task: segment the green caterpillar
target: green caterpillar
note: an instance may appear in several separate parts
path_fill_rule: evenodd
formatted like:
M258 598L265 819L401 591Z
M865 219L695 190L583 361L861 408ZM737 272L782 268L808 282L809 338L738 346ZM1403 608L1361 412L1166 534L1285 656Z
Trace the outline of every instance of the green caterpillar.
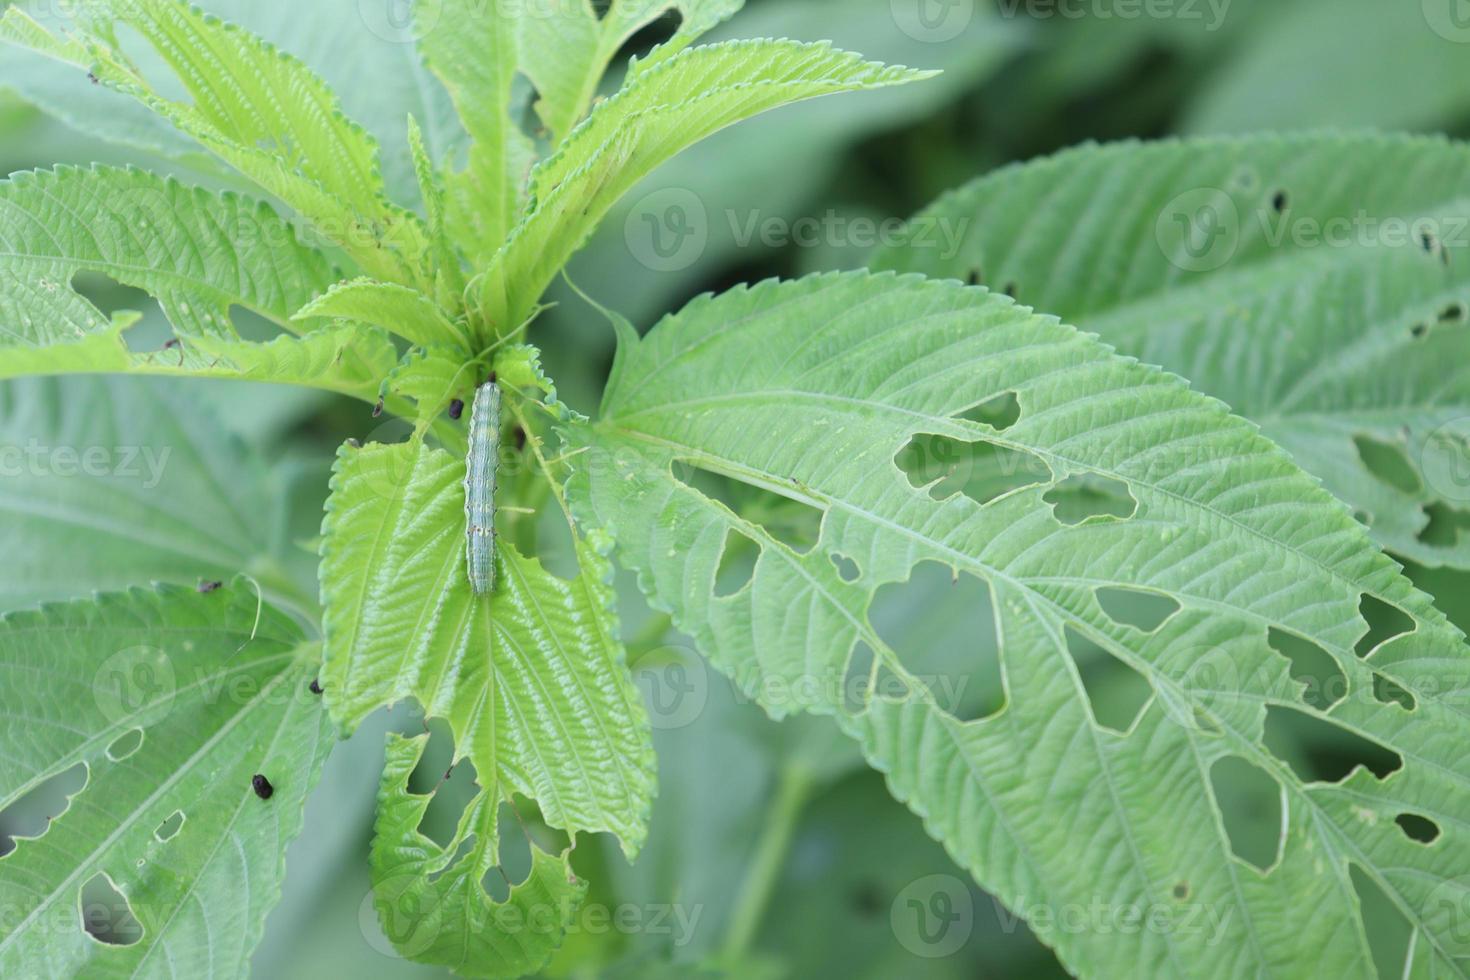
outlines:
M500 431L501 393L493 377L476 391L472 409L465 483L465 508L467 523L467 563L470 582L476 595L487 595L495 589L495 499Z

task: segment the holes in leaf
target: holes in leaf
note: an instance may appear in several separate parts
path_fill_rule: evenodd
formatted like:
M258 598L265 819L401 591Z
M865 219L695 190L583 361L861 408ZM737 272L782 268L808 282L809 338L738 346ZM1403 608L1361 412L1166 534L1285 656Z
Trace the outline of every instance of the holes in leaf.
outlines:
M1018 398L1014 391L1006 391L958 413L956 417L969 421L990 426L999 432L1003 432L1013 426L1020 419L1021 410Z
M476 791L474 766L465 758L454 764L454 741L448 725L441 718L429 721L430 740L409 779L408 789L411 794L432 797L421 818L417 830L441 847L448 847L455 837L460 818Z
M1435 502L1422 508L1427 518L1425 525L1417 535L1418 540L1428 545L1436 547L1455 547L1463 537L1470 536L1470 513L1450 506L1442 502Z
M1406 613L1394 606L1365 592L1361 598L1359 610L1367 625L1367 631L1357 644L1355 650L1360 657L1369 657L1378 647L1396 637L1412 631L1415 626L1413 619Z
M1061 523L1074 526L1086 523L1129 519L1136 513L1138 504L1125 484L1115 479L1088 474L1071 476L1060 482L1045 494L1043 499L1052 506L1054 514Z
M1354 436L1354 443L1364 466L1380 480L1406 494L1416 496L1423 491L1422 484L1407 454L1400 445L1383 441L1364 435Z
M88 770L86 764L78 763L65 771L44 781L0 812L0 858L8 854L27 838L38 838L45 834L51 822L68 809L70 799L87 786Z
M917 489L928 488L930 496L936 500L945 500L961 493L982 505L1022 487L1044 484L1052 479L1051 470L1040 458L1029 452L1000 446L984 441L967 442L921 432L914 436L895 456L894 462L907 476L911 485Z
M927 687L940 709L964 722L998 713L1004 703L1003 677L991 593L987 584L969 573L957 575L951 567L928 560L917 565L906 582L886 584L877 591L869 608L869 622L887 645L895 651L907 671Z
M1408 975L1404 965L1410 961L1411 926L1395 902L1388 897L1378 884L1355 863L1349 863L1350 878L1360 903L1362 921L1372 926L1365 930L1377 977L1390 978Z
M1383 704L1397 704L1407 711L1413 711L1416 706L1416 699L1408 690L1384 675L1374 673L1374 698Z
M1144 676L1108 651L1067 626L1065 630L1065 644L1078 670L1096 722L1099 726L1120 734L1128 733L1154 695L1153 687Z
M181 810L177 810L163 821L155 831L154 837L161 843L165 843L174 838L181 830L186 820L185 814Z
M109 759L114 762L120 762L135 754L144 742L144 733L142 729L135 728L121 735L108 746L106 754Z
M82 928L93 940L106 945L123 947L135 945L143 939L143 930L125 896L120 893L107 875L99 872L84 884L80 892L78 909Z
M1441 831L1439 827L1433 820L1418 814L1405 812L1398 815L1395 820L1402 831L1410 840L1427 845L1433 843L1440 835Z
M1270 869L1279 858L1283 814L1282 789L1278 782L1262 768L1238 756L1227 756L1216 761L1210 770L1211 785L1233 854L1238 858L1263 871Z
M500 806L497 821L500 837L498 848L499 864L484 875L481 885L494 902L505 902L509 897L510 889L519 885L529 877L532 863L532 847L525 824L512 805L507 803Z
M675 479L712 500L717 501L746 520L759 525L774 539L797 553L804 554L810 551L820 536L823 511L814 506L766 489L741 483L683 460L676 460L671 468Z
M874 682L874 668L876 656L871 647L863 641L857 641L850 653L844 674L843 693L844 708L849 714L856 715L865 710Z
M846 582L854 582L861 576L861 570L855 560L843 554L834 552L829 556L842 580Z
M1095 595L1105 614L1118 625L1129 626L1149 634L1158 630L1166 620L1180 610L1180 604L1172 598L1155 593L1139 590L1111 587L1095 589Z
M1264 739L1266 747L1278 758L1282 759L1304 782L1341 782L1360 766L1381 780L1402 767L1402 758L1390 749L1314 714L1277 705L1268 705Z
M760 549L754 540L732 527L727 531L715 577L714 594L718 597L732 596L744 589L752 580Z
M1307 706L1324 711L1344 698L1349 690L1347 677L1333 656L1316 643L1274 627L1268 632L1268 643L1275 651L1290 659L1290 675L1303 685L1302 700Z

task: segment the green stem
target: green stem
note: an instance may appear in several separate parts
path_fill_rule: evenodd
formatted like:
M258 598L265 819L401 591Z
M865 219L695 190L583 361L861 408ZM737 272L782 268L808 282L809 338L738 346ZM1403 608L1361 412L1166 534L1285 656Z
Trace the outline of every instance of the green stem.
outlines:
M788 765L781 770L775 793L768 807L764 828L738 900L720 956L721 963L728 967L742 959L748 951L762 921L784 865L800 816L815 789L814 780L804 768Z

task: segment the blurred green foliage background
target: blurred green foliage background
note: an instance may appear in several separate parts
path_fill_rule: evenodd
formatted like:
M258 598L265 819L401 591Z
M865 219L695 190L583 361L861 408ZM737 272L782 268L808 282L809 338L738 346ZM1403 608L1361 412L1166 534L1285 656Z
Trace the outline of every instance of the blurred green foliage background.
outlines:
M992 169L1082 142L1263 130L1373 127L1465 135L1470 128L1470 5L1458 0L753 0L719 35L825 39L883 61L945 70L925 85L798 105L720 134L669 165L634 192L570 269L577 290L645 327L697 294L764 277L860 266L884 220L907 216L949 188ZM591 902L616 914L569 939L555 975L682 976L722 967L741 977L1042 977L1061 974L1054 960L1010 913L973 885L825 722L771 722L649 615L631 583L623 582L624 622L656 720L661 786L647 850L633 867L605 840L584 841L575 858L594 883ZM58 390L103 412L123 412L146 392L158 414L202 418L233 433L230 465L261 479L259 495L242 503L284 593L308 608L315 602L313 547L333 451L344 438L384 437L363 406L309 393L240 385L120 383L75 380L8 386L0 402L0 431L25 432L27 402ZM286 892L253 964L261 977L426 976L436 972L393 957L370 908L366 858L384 730L421 725L402 708L340 745L308 807L306 831L289 852ZM345 4L256 0L243 19L304 58L340 88L349 110L383 134L399 133L417 83L405 53L376 30L385 0ZM974 682L967 693L981 698L996 656L983 595L925 574L881 597L877 614L900 649L921 651L933 668ZM220 176L99 140L110 134L69 129L10 92L0 95L0 171L59 163L134 162L213 184ZM533 334L567 402L593 413L613 352L613 333L604 318L565 282ZM1246 772L1224 794L1233 831L1270 855L1279 823L1279 801L1259 797ZM1280 750L1310 772L1334 773L1355 759L1353 747L1308 730L1281 732ZM1409 569L1463 627L1467 624L1466 575ZM86 569L60 569L53 551L28 594L4 596L6 607L62 594ZM1389 965L1400 932L1392 911L1365 891L1379 962ZM1 54L0 82L64 106L67 92L38 92L21 59ZM916 941L913 914L953 915L958 943ZM444 787L432 819L448 822L468 777L458 772ZM421 791L438 783L448 748L440 738L419 776ZM95 296L105 309L146 303L102 284ZM35 814L0 814L0 839L25 831ZM403 175L404 147L384 141L388 173ZM664 255L653 236L678 231L681 248ZM634 41L644 49L674 26L667 22Z

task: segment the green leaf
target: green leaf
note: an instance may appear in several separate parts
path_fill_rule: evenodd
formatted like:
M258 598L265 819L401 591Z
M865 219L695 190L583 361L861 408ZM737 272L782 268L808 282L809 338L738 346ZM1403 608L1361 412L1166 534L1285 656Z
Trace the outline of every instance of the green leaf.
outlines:
M566 854L556 856L531 845L532 865L526 880L510 885L508 899L497 903L485 892L482 881L500 867L496 813L501 802L494 783L480 790L468 805L455 837L444 847L424 836L418 829L433 795L411 795L407 784L428 743L428 735L409 740L390 733L372 853L375 902L384 930L400 953L418 962L448 967L459 975L473 977L519 977L539 971L556 951L587 889L575 876Z
M199 0L199 8L249 30L314 67L340 96L349 116L361 122L380 142L385 180L392 196L406 204L414 199L414 172L405 138L410 113L424 125L426 143L437 156L464 140L448 98L422 65L409 32L395 22L392 8L363 6L358 0L314 0L309 4L287 4L257 0ZM12 87L27 100L89 138L121 144L180 161L196 169L224 172L225 168L197 143L132 98L88 81L84 72L22 49L0 45L0 86ZM68 27L67 13L79 5L27 0L16 4L52 31ZM152 51L130 50L145 75L167 68Z
M472 0L444 0L416 5L415 16L421 38L419 45L426 63L448 88L471 141L466 169L448 174L449 227L472 265L480 267L494 255L520 217L525 201L525 183L535 159L534 145L511 118L513 84L520 61L514 20L497 4L485 4Z
M94 379L29 379L0 385L0 551L8 556L0 570L0 609L13 610L42 601L121 589L139 580L227 580L244 571L260 580L269 600L311 610L316 600L275 571L283 554L293 546L285 534L283 496L258 452L227 432L212 406L177 384L118 378Z
M179 0L99 0L86 6L75 34L60 40L16 7L0 16L0 39L25 46L92 73L102 84L132 96L309 220L320 233L340 246L374 278L429 286L425 258L429 248L420 218L389 202L378 167L376 142L362 129L345 117L332 91L302 64L249 33L215 19ZM160 94L121 50L115 37L118 22L138 31L193 100L177 102Z
M551 281L621 196L656 167L682 149L731 124L788 103L829 94L898 85L928 77L926 72L879 65L822 44L764 40L726 43L687 50L637 74L621 92L601 104L552 156L537 167L531 178L532 209L487 271L480 292L481 314L498 332L507 333L523 323Z
M105 317L71 288L79 273L93 273L146 291L159 300L180 338L238 340L229 313L237 305L285 327L294 313L338 278L326 257L299 242L294 229L266 204L228 193L218 194L132 169L67 167L54 170L19 173L0 183L0 318L6 328L0 340L9 344L42 345L74 341L100 328Z
M1470 147L1436 138L1307 135L1084 148L982 178L936 203L911 221L910 241L874 256L874 266L963 279L1015 290L1022 301L1094 331L1124 352L1175 371L1251 420L1364 517L1381 545L1420 564L1470 567L1470 536L1436 538L1432 518L1469 510L1470 347ZM1401 476L1363 455L1377 443Z
M748 221L821 219L833 202L825 196L839 179L846 155L863 140L890 133L942 111L1005 65L1012 66L1026 34L1025 25L977 6L964 33L944 43L916 39L895 28L892 0L804 0L800 3L757 4L713 35L825 40L888 64L921 64L943 72L922 85L898 86L855 99L815 101L788 107L718 133L666 163L626 195L570 267L570 278L589 296L616 297L620 312L638 322L650 321L736 265L763 262L764 245L745 236ZM669 205L683 201L693 232L670 257L661 222ZM588 331L581 344L607 340L605 333Z
M215 193L131 169L61 169L17 174L0 183L0 348L0 378L34 373L135 372L246 378L306 384L369 398L397 357L389 338L372 331L329 328L259 344L242 340L230 316L236 306L283 326L337 278L326 257L301 243L292 227L267 205L229 193ZM175 332L176 349L131 353L122 333L137 322L136 314L116 313L110 319L76 289L94 275L146 291L157 299Z
M678 32L648 58L649 65L675 55L712 27L736 14L745 0L613 0L600 15L589 0L574 0L522 15L516 24L523 68L538 92L537 112L555 144L568 134L586 113L611 62L622 47L640 28L677 9L682 19ZM634 64L630 77L640 69Z
M836 715L894 791L980 882L1025 917L1072 971L1085 975L1236 976L1276 972L1309 948L1321 973L1349 977L1374 975L1349 866L1386 895L1411 926L1418 963L1453 975L1467 950L1452 921L1470 870L1456 803L1470 786L1460 699L1470 677L1465 640L1374 546L1345 510L1250 425L1167 374L1117 356L1091 338L985 291L920 278L860 273L762 285L696 301L625 352L622 382L608 394L569 491L579 516L609 532L651 599L773 714L800 709ZM875 592L931 560L989 585L1000 649L1004 707L981 718L953 714L944 683L885 644L867 617ZM894 460L916 436L1010 449L1045 465L1051 475L985 502L912 484ZM1281 853L1265 873L1235 855L1211 781L1212 767L1228 757L1255 765L1282 801ZM1272 752L1263 733L1278 712L1362 738L1397 757L1398 771L1382 780L1361 765L1340 782L1305 777ZM692 486L696 469L725 475L821 512L820 540L803 553ZM1151 694L1130 724L1099 724L1066 634L1092 642L1111 670L1146 683ZM1270 641L1276 630L1317 644L1346 682L1346 697L1316 708ZM1132 514L1086 517L1052 506L1066 483L1114 480L1133 498ZM1166 914L1175 927L1140 931L1124 944L1109 930L1066 928L1066 910L1097 907L1133 915ZM1137 590L1178 607L1150 632L1111 618L1100 590ZM716 574L730 533L755 544L752 580L731 595L715 595ZM1413 630L1356 652L1368 629L1358 609L1368 596L1411 617ZM1442 833L1432 848L1410 838L1394 821L1403 812L1427 817ZM1012 394L1020 410L1016 421L974 422L965 413ZM869 679L865 698L848 703L849 670ZM1412 713L1381 691L1412 692Z
M411 287L365 279L355 279L334 285L326 293L303 308L292 318L299 322L319 317L342 318L376 326L402 337L416 345L453 344L466 348L470 345L463 327L432 299Z
M333 719L348 732L379 707L414 697L428 716L446 719L454 736L456 759L470 759L484 783L538 800L547 823L571 833L608 831L617 835L630 856L642 843L655 782L647 718L630 678L611 605L607 563L589 543L578 541L581 574L572 582L558 578L502 540L497 551L496 592L475 596L467 579L462 459L412 443L341 449L323 528L321 577L326 647L325 685Z
M308 689L318 650L291 621L260 601L249 583L241 580L209 595L174 587L118 594L10 615L0 621L0 687L6 704L0 722L8 761L0 775L0 808L9 806L47 780L85 765L86 785L39 838L18 838L16 850L0 860L0 901L9 912L0 926L0 970L10 977L48 973L101 976L178 975L219 977L242 976L267 911L279 896L286 845L300 829L302 806L332 742L325 713ZM119 937L130 945L103 945L82 930L82 888L98 874L106 877L125 900L137 923ZM275 792L262 800L251 786L254 774L265 775Z

